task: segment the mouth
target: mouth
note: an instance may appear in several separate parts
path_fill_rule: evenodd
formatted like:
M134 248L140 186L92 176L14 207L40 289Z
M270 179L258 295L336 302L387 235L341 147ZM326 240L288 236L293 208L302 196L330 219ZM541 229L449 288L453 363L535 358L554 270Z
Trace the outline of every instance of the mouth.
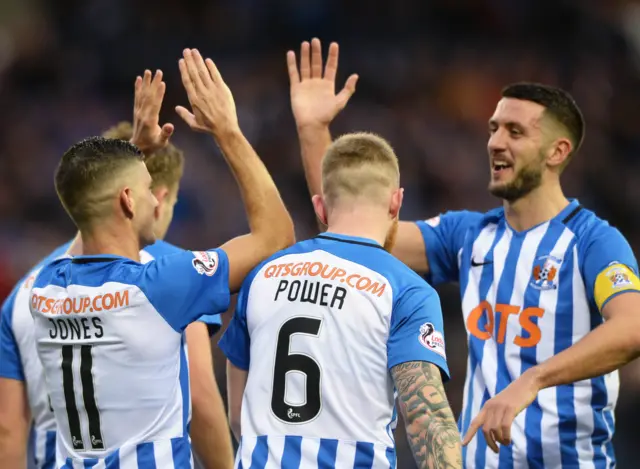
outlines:
M505 161L492 161L492 175L495 177L500 177L507 174L512 170L513 166L509 163Z

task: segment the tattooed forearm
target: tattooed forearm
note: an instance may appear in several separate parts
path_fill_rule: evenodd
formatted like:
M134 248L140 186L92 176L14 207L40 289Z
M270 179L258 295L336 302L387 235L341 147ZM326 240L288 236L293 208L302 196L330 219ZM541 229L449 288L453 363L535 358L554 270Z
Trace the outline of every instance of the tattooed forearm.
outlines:
M396 366L391 370L396 386L405 422L408 439L419 468L438 469L462 469L461 439L444 390L439 369L434 365L427 362L416 361L404 363Z

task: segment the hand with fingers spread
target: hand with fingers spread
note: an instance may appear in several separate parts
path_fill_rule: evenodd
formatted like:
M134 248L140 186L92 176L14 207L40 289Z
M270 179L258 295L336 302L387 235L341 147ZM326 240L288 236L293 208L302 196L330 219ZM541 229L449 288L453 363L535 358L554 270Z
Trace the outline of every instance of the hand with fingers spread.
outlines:
M480 412L471 423L462 443L464 447L471 441L479 429L481 428L488 445L495 453L499 452L498 444L511 445L511 430L512 424L518 414L528 407L535 400L540 388L536 375L531 369L522 375L494 397L486 402Z
M300 70L298 70L295 53L291 50L287 54L287 64L289 73L291 102L293 112L298 128L309 126L328 126L335 117L345 106L355 91L358 76L354 74L348 78L344 87L337 95L335 91L335 82L338 65L339 46L335 42L330 45L326 64L323 72L322 61L323 63L320 39L315 38L310 42L302 42L300 57Z
M174 130L173 124L167 123L162 126L159 125L159 116L167 84L163 80L163 74L161 70L157 70L153 78L150 70L146 70L143 77L137 76L135 83L133 126L133 135L130 141L139 147L143 153L151 153L166 146Z
M193 130L212 134L217 137L224 133L236 131L239 127L234 100L231 92L223 80L214 62L210 59L204 59L197 49L185 49L179 65L182 82L188 97L192 112L181 106L176 106L176 111L180 116Z

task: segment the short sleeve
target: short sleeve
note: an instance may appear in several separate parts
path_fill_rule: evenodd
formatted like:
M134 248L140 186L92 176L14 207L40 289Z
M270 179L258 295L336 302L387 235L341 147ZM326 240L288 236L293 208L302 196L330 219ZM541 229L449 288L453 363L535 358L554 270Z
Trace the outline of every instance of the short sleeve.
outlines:
M622 234L616 229L604 223L593 230L591 235L584 245L584 251L582 255L582 272L587 290L588 297L597 307L600 312L609 300L620 294L627 292L640 292L640 281L638 277L638 266L637 261L629 244Z
M220 314L214 315L204 315L199 318L198 321L203 323L207 326L210 337L211 336L215 335L220 329L222 325L222 322Z
M416 222L422 234L425 245L429 267L428 281L433 285L448 282L457 281L459 276L458 263L458 253L462 248L467 231L474 223L478 223L483 217L482 213L466 211L452 211L425 221Z
M413 286L404 291L395 303L392 314L389 337L387 344L388 368L390 369L399 364L412 361L423 361L431 363L439 367L445 381L449 379L449 371L446 359L442 311L438 294L427 284Z
M236 310L228 326L218 344L220 348L228 360L235 366L243 370L248 370L250 362L250 338L247 325L247 302L251 283L251 279L247 278L243 284L239 292L236 304Z
M25 380L19 349L14 335L12 325L14 305L18 287L17 287L5 301L0 310L0 377L13 379L21 381Z
M190 324L204 315L216 315L226 311L230 302L228 257L222 249L206 251L185 251L175 254L160 257L144 265L142 278L139 285L153 306L176 331L182 331Z

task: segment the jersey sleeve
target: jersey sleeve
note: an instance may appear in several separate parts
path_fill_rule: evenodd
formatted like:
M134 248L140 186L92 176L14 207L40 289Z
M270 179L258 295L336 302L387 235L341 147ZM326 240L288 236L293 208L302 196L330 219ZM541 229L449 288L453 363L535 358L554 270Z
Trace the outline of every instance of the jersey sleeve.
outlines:
M11 294L5 301L0 310L0 377L13 379L21 381L25 380L19 349L13 331L12 324L13 312L17 290L14 290Z
M582 272L589 298L597 307L600 312L608 302L617 295L627 292L640 292L640 281L638 277L638 266L637 261L629 244L622 234L616 229L608 225L604 224L593 231L593 235L589 239L583 254Z
M412 286L402 293L399 299L395 302L392 314L387 349L388 368L390 369L399 364L411 361L423 361L431 363L439 367L445 381L449 379L449 371L446 359L442 312L439 296L432 288L425 284Z
M228 326L218 344L221 350L229 361L235 366L243 370L248 370L250 362L250 337L247 324L247 305L251 284L256 273L251 273L245 280L238 294L235 312Z
M463 245L467 230L475 223L480 221L484 215L478 212L462 211L452 211L425 221L417 221L416 223L421 231L425 246L429 267L428 281L433 285L457 280L459 275L458 254Z
M226 311L230 302L228 257L221 248L208 251L187 251L160 257L143 266L143 277L139 285L153 306L176 331L182 331L191 323L206 315L216 315Z
M222 322L220 314L214 315L204 315L199 318L198 321L203 323L207 326L210 337L211 336L215 335L220 329L222 325Z

